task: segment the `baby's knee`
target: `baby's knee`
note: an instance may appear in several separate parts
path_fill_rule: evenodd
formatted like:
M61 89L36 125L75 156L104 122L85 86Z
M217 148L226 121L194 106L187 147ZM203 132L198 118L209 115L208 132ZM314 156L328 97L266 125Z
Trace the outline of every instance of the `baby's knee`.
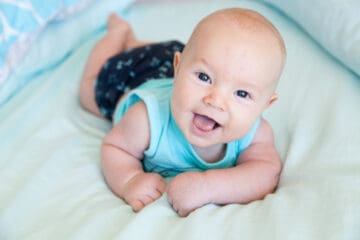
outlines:
M82 78L79 89L79 98L81 106L87 110L91 111L93 106L93 103L95 100L94 83L95 80L93 79Z

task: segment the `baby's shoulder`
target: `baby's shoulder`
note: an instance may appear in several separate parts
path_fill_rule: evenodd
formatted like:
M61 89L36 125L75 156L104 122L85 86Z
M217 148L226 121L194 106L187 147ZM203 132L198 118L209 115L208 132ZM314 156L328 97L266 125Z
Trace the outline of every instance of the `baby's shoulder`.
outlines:
M149 128L149 124L148 115L146 104L142 101L140 100L132 105L126 112L119 123L117 123L125 126L125 127L144 130Z
M262 118L261 118L255 134L253 139L252 143L260 143L271 142L271 144L274 140L274 137L273 130L270 124L266 119Z

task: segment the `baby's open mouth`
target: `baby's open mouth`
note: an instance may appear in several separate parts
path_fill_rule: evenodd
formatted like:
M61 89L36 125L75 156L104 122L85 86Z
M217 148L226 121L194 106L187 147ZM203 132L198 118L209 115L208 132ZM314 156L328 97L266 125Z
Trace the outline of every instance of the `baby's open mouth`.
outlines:
M211 118L208 117L204 115L196 114L195 112L193 120L193 124L199 129L202 131L206 132L211 131L215 129L220 126L216 121Z

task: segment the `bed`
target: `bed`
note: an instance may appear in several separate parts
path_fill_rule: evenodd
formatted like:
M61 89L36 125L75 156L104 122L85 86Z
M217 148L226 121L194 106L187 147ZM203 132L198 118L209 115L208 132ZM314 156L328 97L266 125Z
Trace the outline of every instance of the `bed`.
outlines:
M360 240L360 19L358 14L360 7L359 1L304 1L268 0L264 1L218 0L177 1L173 0L132 0L112 1L78 0L50 1L39 4L35 1L0 1L0 239L217 239L303 239L310 240L329 239ZM110 123L92 116L80 107L78 94L80 77L87 57L91 49L104 32L107 15L113 11L131 22L139 38L152 41L175 39L186 41L198 20L212 11L226 7L243 7L257 10L271 20L284 37L288 52L287 63L278 90L280 98L264 115L274 128L277 149L281 156L283 167L278 188L262 200L243 205L233 204L225 206L207 205L195 211L185 218L179 218L169 205L165 195L138 213L134 213L131 208L109 190L102 175L99 155L102 138L110 128Z

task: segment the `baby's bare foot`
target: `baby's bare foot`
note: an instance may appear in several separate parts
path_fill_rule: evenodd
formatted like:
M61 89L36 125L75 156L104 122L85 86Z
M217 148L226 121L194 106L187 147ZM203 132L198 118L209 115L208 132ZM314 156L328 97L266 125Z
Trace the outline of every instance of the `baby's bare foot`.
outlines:
M108 32L114 34L114 35L117 34L119 38L126 38L130 35L134 35L133 34L130 24L126 21L117 16L115 13L113 13L109 16L108 20L107 25Z
M136 38L132 28L130 24L125 20L121 18L117 15L117 14L113 13L109 16L108 20L107 25L108 32L115 35L116 37L120 39L124 39L124 49L127 49L139 46L143 44L143 42L138 41Z

